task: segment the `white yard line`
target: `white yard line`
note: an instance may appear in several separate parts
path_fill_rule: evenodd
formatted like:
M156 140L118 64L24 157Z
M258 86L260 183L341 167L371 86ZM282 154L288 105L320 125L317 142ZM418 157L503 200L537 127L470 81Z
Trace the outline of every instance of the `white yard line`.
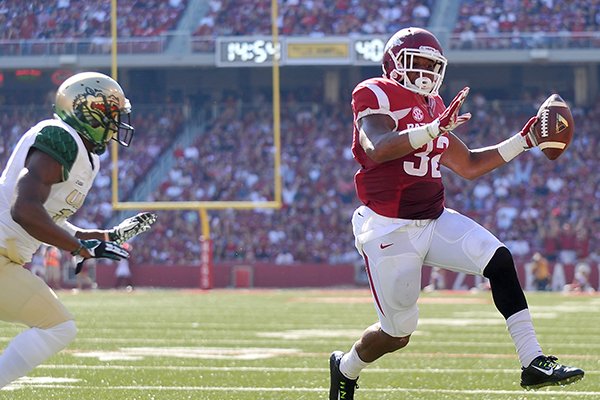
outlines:
M37 369L48 369L57 370L61 369L74 370L149 370L188 371L236 372L287 372L291 373L298 372L316 372L321 373L330 371L326 368L294 367L287 368L285 367L223 367L201 366L150 366L116 365L87 365L45 364L37 367ZM499 373L514 374L518 373L518 369L514 368L510 369L504 368L475 368L471 369L449 368L429 368L425 369L407 368L371 368L363 371L363 374L381 373L421 373L444 374L458 373L462 374L481 373L488 373L495 374ZM597 371L585 369L586 376L591 375L600 374L600 370Z
M304 392L323 393L327 390L326 388L276 387L243 387L201 386L90 386L61 385L43 384L37 384L36 388L68 389L70 390L119 391L123 390L134 391L176 391L180 392L184 391L199 392L256 392L260 393L271 392ZM561 389L558 390L538 391L508 390L463 390L412 388L361 388L359 391L369 393L415 393L422 394L426 393L437 394L489 395L509 395L522 396L526 394L528 398L551 396L555 398L562 398L569 399L583 397L590 397L596 400L600 395L600 391L565 391Z

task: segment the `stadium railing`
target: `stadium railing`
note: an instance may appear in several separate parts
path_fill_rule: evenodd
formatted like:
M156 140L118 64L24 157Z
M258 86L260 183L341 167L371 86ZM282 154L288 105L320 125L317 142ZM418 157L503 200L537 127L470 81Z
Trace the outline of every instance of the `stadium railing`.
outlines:
M485 34L475 33L471 35L467 35L463 32L450 34L448 38L449 48L455 50L541 49L577 49L590 50L600 47L600 32L560 32L556 33L542 32L530 32ZM111 53L111 37L97 37L92 39L65 38L57 39L0 40L0 56L90 55L101 55ZM166 52L173 40L177 38L182 45L178 46L178 51L184 54L203 53L215 53L216 38L209 36L195 36L190 33L183 33L178 30L153 37L138 37L118 38L117 43L119 54L160 54ZM347 41L356 41L362 38L373 39L374 35L354 35ZM281 36L280 41L286 41L289 37ZM381 35L380 39L384 42L388 38ZM320 38L325 41L329 37ZM334 38L339 41L339 37Z
M450 49L456 49L467 50L471 49L476 50L483 50L488 49L492 50L505 49L564 49L568 48L587 49L591 49L600 47L600 32L541 32L495 33L496 34L479 33L466 34L465 32L451 34L449 39Z

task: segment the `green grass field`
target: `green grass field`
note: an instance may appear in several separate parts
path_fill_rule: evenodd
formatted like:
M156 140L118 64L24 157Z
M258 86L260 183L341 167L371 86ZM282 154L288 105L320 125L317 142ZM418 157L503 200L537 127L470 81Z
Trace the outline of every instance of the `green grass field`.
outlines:
M69 348L49 360L26 377L0 392L0 399L23 400L73 399L166 400L201 399L211 400L242 399L326 399L328 387L328 356L333 349L347 350L376 316L367 290L218 290L207 292L137 290L132 292L101 291L59 294L78 320L79 336ZM546 353L560 356L559 360L586 369L585 379L573 385L528 392L520 389L518 360L503 321L491 302L489 293L463 294L441 292L422 295L420 300L421 320L409 347L383 358L364 371L360 379L357 400L391 399L406 400L459 400L600 399L600 297L529 293L528 298L540 341ZM0 322L0 339L2 348L22 328Z

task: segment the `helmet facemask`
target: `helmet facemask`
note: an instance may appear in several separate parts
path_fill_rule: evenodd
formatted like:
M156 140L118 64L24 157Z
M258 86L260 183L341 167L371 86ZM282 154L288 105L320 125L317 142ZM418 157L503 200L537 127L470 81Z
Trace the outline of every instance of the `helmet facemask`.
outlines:
M393 62L395 67L390 74L390 78L397 81L406 88L416 93L427 96L436 96L442 84L445 73L447 62L446 58L440 54L437 50L431 47L422 46L418 49L414 49L406 48L402 49L396 54L392 53L392 49L388 50L388 54ZM434 61L434 66L433 70L417 68L414 61L416 57L428 59ZM415 72L418 76L413 82L407 74Z

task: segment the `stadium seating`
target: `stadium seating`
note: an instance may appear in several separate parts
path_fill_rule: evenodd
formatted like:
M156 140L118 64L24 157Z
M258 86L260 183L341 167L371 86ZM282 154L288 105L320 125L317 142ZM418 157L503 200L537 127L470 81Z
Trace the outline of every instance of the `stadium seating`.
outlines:
M274 260L283 253L296 262L350 262L356 257L349 228L349 217L356 204L351 177L357 168L349 153L350 135L349 116L346 109L290 106L282 117L282 169L284 206L281 211L212 211L211 216L215 261ZM518 260L525 260L535 251L541 251L552 260L560 260L566 250L575 250L578 258L586 258L597 239L590 234L599 215L593 200L595 184L591 181L588 187L573 184L577 178L593 168L597 141L591 135L593 131L591 124L581 129L570 150L556 162L551 163L535 151L524 155L506 167L472 182L466 181L450 173L446 174L447 204L471 216L490 228L510 246ZM272 199L272 161L266 149L271 145L270 117L250 111L232 123L230 111L226 111L212 122L212 130L198 137L191 150L176 149L178 162L156 193L154 200L249 200ZM490 104L480 95L474 94L473 103L477 103L476 117L459 133L470 146L483 146L498 142L520 128L527 116L535 112L535 100L501 108L501 123L492 121L492 111L499 112L496 104ZM185 264L200 259L199 243L181 243L181 229L193 236L198 228L198 216L193 212L177 212L168 225L146 235L154 250L140 259L144 262L168 261ZM578 228L579 236L568 240L567 224ZM598 110L576 110L598 120ZM254 144L248 151L234 146L241 142ZM246 126L242 134L238 128Z
M279 2L280 34L291 36L311 36L361 34L381 34L394 31L410 25L427 26L434 0L411 0L400 2L392 2L384 0L340 0L327 2L319 1L294 1ZM196 36L264 35L271 35L271 2L250 0L218 0L210 2L211 7L207 13L199 22L194 32Z
M453 30L455 39L451 42L453 47L464 49L481 48L497 49L502 48L514 48L519 49L557 47L588 47L593 44L598 45L598 39L595 34L599 29L598 8L595 2L588 0L579 0L566 2L537 0L525 2L496 0L487 1L463 0L460 6L456 23Z
M215 261L270 261L324 263L347 263L357 260L348 219L357 204L352 182L356 166L349 151L351 130L349 110L344 107L290 102L282 108L282 156L283 208L279 210L230 210L210 212ZM522 156L507 166L474 181L468 181L446 172L447 206L461 211L488 227L510 247L518 261L527 260L533 252L540 251L552 261L570 262L596 256L594 251L599 245L600 211L597 200L599 187L593 171L597 170L598 139L594 135L594 126L600 122L600 106L588 109L574 109L580 124L572 147L557 161L551 163L535 150ZM271 118L268 112L257 112L257 107L235 107L224 104L221 111L188 149L175 149L176 165L149 200L269 200L273 198L272 145ZM164 211L155 229L144 235L144 246L136 246L135 264L196 264L201 256L198 214L193 211ZM171 120L141 119L139 112L133 121L138 133L130 149L120 149L120 193L123 201L170 144L185 122L182 116L170 112ZM494 144L519 129L524 120L535 111L540 99L532 98L516 103L488 102L481 94L473 93L465 108L473 107L474 118L457 132L472 147ZM110 165L108 156L103 156L103 171L74 222L84 227L103 226L112 214L110 203ZM6 162L8 151L26 128L45 113L24 108L22 112L4 112L0 121L0 140L2 163ZM145 112L146 118L160 113ZM241 148L238 143L252 143Z
M283 209L209 211L215 261L271 261L281 263L351 263L358 260L348 220L357 204L352 181L357 167L350 154L351 116L346 105L324 105L308 98L306 104L285 100L282 109L282 159ZM538 250L550 260L567 263L600 257L594 252L600 243L599 186L595 177L599 147L594 128L600 121L600 105L589 109L574 109L578 123L576 138L567 152L556 162L547 161L538 150L529 152L507 166L472 182L446 172L447 205L473 217L503 240L521 263ZM262 107L225 103L212 106L219 111L189 147L174 149L175 165L147 200L250 201L273 200L272 119L268 103ZM568 39L569 45L586 45L577 36L599 31L595 1L581 0L570 2L534 2L462 0L454 32L456 48L524 48L553 45L542 32ZM436 1L338 0L334 2L290 0L279 3L282 35L312 35L383 34L410 25L427 26ZM87 40L87 53L108 52L109 2L94 4L80 0L28 1L6 0L0 6L0 40L55 39L57 47L70 38ZM127 200L159 158L163 156L185 124L192 126L174 105L167 119L157 117L166 113L140 112L136 103L133 123L138 132L130 150L120 149L119 182L121 200ZM137 246L132 264L197 265L202 255L199 240L199 217L196 211L162 211L155 229L143 235L144 246ZM513 103L491 102L479 93L472 93L466 108L472 107L474 118L457 132L471 148L497 143L519 129L528 116L533 115L544 96L530 96ZM270 35L270 0L213 0L193 33L196 37L227 35ZM155 38L174 28L184 14L188 0L119 1L119 36ZM83 227L104 226L112 215L110 186L111 166L108 154L102 157L103 168L82 210L75 217L75 223ZM46 110L25 107L0 113L0 160L4 166L14 144L29 125L49 114ZM29 53L41 54L33 44Z
M81 0L35 0L31 1L11 0L4 0L0 8L0 39L42 39L110 37L110 22L111 2L98 2L92 3ZM120 37L144 37L157 36L166 31L174 29L186 6L187 0L149 0L144 1L134 0L119 0L118 5L118 15L122 16L118 23L118 32Z

